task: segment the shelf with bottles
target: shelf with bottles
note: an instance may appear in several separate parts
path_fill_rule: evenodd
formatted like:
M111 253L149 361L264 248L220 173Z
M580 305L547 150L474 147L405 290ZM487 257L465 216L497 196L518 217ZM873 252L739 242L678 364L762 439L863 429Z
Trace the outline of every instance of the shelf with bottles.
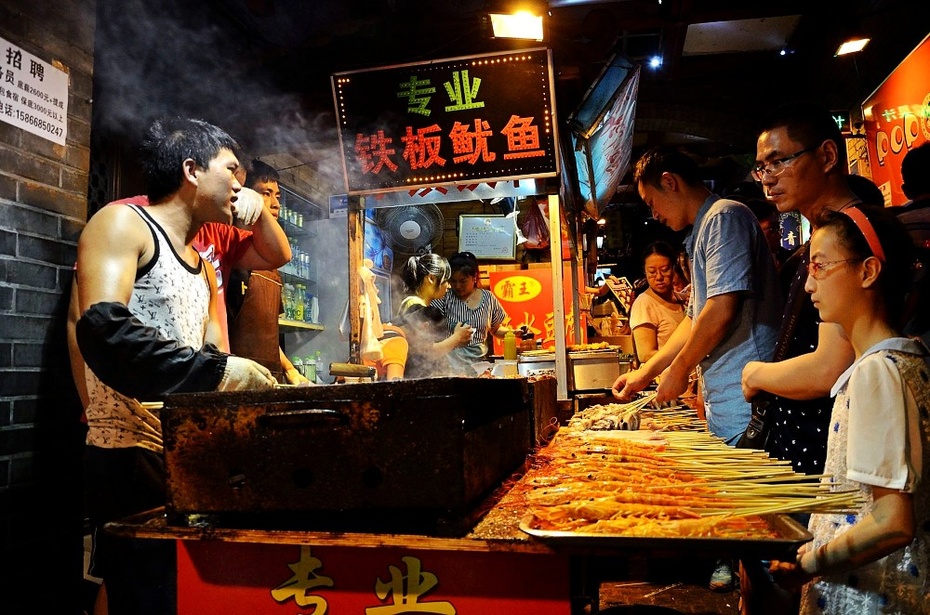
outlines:
M286 280L282 292L282 300L284 307L284 320L290 323L295 323L303 325L313 325L320 326L319 304L318 297L302 282L292 283ZM315 328L315 327L302 327L300 328Z
M279 324L279 330L283 332L314 331L321 331L325 330L324 325L317 323L297 321L281 317L278 322Z
M312 222L324 218L322 207L299 195L282 184L281 191L279 220L289 236L315 236Z
M305 222L302 215L297 215L300 217L293 217L290 219L286 217L290 212L285 212L283 209L279 215L278 221L285 233L290 238L300 239L303 238L312 238L317 236L316 232L311 224Z
M291 248L292 256L291 260L279 269L283 277L295 283L300 282L315 284L316 280L316 271L315 262L310 253L302 247L297 239L289 236L289 240Z

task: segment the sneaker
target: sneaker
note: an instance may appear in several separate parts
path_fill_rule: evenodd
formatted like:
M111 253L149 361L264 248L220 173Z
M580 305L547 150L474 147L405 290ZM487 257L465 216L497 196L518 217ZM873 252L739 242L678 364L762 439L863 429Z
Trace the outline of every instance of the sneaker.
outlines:
M730 563L721 560L717 562L716 567L711 576L709 584L709 588L713 591L720 592L726 592L732 590L734 585L734 578L732 567Z

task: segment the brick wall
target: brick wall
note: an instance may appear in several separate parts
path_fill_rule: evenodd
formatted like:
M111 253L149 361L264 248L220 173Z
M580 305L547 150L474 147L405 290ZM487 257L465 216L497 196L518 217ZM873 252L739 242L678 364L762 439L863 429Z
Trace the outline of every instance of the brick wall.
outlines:
M80 408L71 380L64 335L64 322L77 238L86 220L93 62L94 0L64 3L50 0L14 0L0 5L0 37L49 63L63 67L69 74L68 128L67 145L59 145L0 121L0 541L5 572L0 573L0 602L3 613L80 613L83 513L80 486L80 461L83 433L79 420ZM0 55L0 67L6 60L6 49Z

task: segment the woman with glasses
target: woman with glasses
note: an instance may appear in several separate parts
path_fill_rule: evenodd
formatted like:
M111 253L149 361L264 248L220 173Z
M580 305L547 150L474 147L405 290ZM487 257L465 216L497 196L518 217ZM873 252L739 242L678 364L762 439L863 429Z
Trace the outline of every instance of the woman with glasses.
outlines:
M471 337L467 343L454 349L451 353L452 362L460 367L463 374L474 375L471 365L484 359L488 353L487 341L489 333L501 339L511 329L503 324L509 319L499 301L490 291L480 288L479 283L479 266L476 258L470 251L452 254L449 261L451 270L450 289L445 295L433 302L433 306L439 309L444 316L449 332L454 331L456 327L464 324L471 327Z
M630 322L637 358L640 363L644 363L656 353L665 343L685 316L685 306L676 294L673 285L674 266L677 255L669 243L657 241L646 247L644 258L644 270L648 288L636 298L631 308Z
M447 356L453 349L466 344L471 338L472 330L467 324L458 323L451 331L447 331L442 313L429 303L443 297L448 290L451 271L449 262L439 255L428 253L409 258L401 273L405 287L406 295L400 305L396 324L401 327L407 339L409 348L404 378L441 377L456 374Z
M809 526L815 540L801 549L795 562L773 562L772 573L784 588L803 586L800 613L930 613L930 483L924 475L930 468L930 367L927 348L917 341L901 337L895 328L911 278L911 246L903 226L888 211L864 206L824 212L811 239L806 289L824 321L839 324L855 350L855 361L832 386L836 397L830 420L824 486L833 491L857 489L863 503L854 514L813 514Z

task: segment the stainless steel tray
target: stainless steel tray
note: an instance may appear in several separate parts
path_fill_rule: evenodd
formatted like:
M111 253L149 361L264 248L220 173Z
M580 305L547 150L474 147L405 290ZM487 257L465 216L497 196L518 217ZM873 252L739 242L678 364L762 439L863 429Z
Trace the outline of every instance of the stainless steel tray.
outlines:
M701 537L633 536L620 534L541 530L532 527L533 515L528 514L522 518L519 528L525 533L547 543L554 548L559 548L604 551L696 552L764 559L775 559L793 561L799 547L813 538L806 528L789 516L772 514L760 516L777 536L773 537Z

